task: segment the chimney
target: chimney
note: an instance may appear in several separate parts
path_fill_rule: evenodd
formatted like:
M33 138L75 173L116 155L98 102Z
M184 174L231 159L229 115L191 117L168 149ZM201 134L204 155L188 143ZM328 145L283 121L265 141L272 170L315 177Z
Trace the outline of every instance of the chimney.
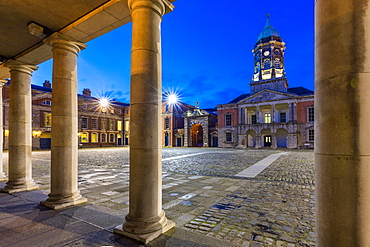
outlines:
M89 88L84 88L83 91L83 95L86 96L91 96L91 92Z
M50 88L51 88L51 84L50 81L46 80L45 81L43 84L43 87Z

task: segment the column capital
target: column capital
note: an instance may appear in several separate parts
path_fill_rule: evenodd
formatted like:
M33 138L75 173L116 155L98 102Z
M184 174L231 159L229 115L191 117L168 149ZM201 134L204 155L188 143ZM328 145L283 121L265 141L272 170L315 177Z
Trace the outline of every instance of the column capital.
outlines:
M38 69L38 67L34 65L24 63L20 61L16 60L9 60L5 63L5 67L9 68L11 72L12 71L16 71L24 73L31 75L32 75L33 72Z
M65 35L56 32L50 36L46 39L43 40L43 42L53 47L53 49L56 48L63 49L72 52L76 54L87 47L87 45L81 42L72 39Z
M166 13L167 13L173 10L174 6L173 5L170 1L166 0L128 0L128 6L131 11L132 12L139 8L148 8L152 9L162 16Z

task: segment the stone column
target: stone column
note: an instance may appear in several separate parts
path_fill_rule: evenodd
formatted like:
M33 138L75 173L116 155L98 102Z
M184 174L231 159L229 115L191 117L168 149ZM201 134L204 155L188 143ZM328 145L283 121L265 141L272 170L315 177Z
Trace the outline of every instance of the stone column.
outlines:
M354 246L361 247L370 246L370 148L369 144L370 136L370 88L369 84L370 78L370 9L369 0L330 1L317 0L315 8L315 124L316 208L316 246Z
M271 147L272 149L276 149L277 147L277 137L275 133L271 134L272 141L271 139L272 142Z
M4 173L3 170L3 138L4 134L3 121L3 104L2 93L3 85L8 82L5 80L0 80L0 181L7 181L8 179Z
M189 134L188 119L186 118L184 118L184 141L183 143L184 147L189 147Z
M256 108L256 121L258 125L260 122L260 109L258 105Z
M271 123L275 123L276 122L275 115L275 104L272 104L272 110L271 119Z
M53 58L53 73L52 78L53 82L52 97L52 107L51 150L51 192L48 196L47 200L40 204L53 209L57 209L86 202L86 198L82 197L78 189L78 112L77 89L77 53L86 47L84 44L70 40L59 34L54 34L47 42L52 46Z
M168 221L162 208L162 160L161 127L162 88L161 73L161 36L160 25L166 6L162 0L129 0L128 4L131 11L132 21L131 83L131 119L130 126L132 135L130 149L130 169L129 212L123 225L117 227L114 231L146 243L157 237L174 226L174 222Z
M39 188L34 182L32 178L32 161L31 157L32 153L32 107L31 84L31 80L32 72L36 70L38 67L31 65L22 64L16 61L11 61L5 65L10 69L11 76L9 102L9 180L2 191L12 193L37 189Z

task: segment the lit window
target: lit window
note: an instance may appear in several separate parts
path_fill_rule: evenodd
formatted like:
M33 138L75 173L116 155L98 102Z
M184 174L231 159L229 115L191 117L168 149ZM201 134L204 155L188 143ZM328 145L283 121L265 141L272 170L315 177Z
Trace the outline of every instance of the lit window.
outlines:
M232 114L225 114L225 126L232 126Z
M264 116L264 123L271 123L271 113L265 113Z
M308 122L314 122L314 108L315 107L311 106L307 108L308 118Z
M114 133L110 133L109 136L109 141L110 143L114 143L115 141L115 134Z
M93 129L97 129L98 125L98 119L96 118L92 118L91 121L91 128Z
M110 130L114 130L115 126L115 120L110 120Z
M42 105L46 105L51 106L51 101L50 100L46 100L41 103Z
M257 120L256 115L251 115L251 124L256 124L257 122Z
M164 124L164 128L166 129L170 129L170 118L165 118L164 121L165 119Z
M114 108L110 109L110 113L113 114L114 114L114 109L112 109Z
M125 121L125 131L129 131L129 121Z
M107 134L106 133L102 133L101 136L101 141L102 143L106 143L107 141Z
M51 127L52 121L52 117L51 113L44 112L44 127Z
M88 119L86 117L82 117L81 122L81 128L83 129L87 129L88 127Z
M309 129L308 132L308 140L310 141L314 141L314 130L313 129Z
M106 129L106 119L102 119L101 122L101 129L104 130Z
M122 121L117 121L117 129L118 131L122 131Z
M226 133L226 142L232 142L232 133Z
M286 122L286 113L285 112L281 112L280 115L280 122Z
M83 143L87 143L88 141L88 133L82 133L81 136L81 142Z
M94 143L98 142L98 134L96 133L92 133L91 136L91 142Z

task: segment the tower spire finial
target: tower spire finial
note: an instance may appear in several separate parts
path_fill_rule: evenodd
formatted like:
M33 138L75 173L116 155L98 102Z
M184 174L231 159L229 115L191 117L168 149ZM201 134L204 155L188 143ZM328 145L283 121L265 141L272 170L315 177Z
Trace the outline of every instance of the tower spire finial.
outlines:
M266 23L265 28L267 28L271 27L270 20L270 14L268 14L270 13L266 14Z

